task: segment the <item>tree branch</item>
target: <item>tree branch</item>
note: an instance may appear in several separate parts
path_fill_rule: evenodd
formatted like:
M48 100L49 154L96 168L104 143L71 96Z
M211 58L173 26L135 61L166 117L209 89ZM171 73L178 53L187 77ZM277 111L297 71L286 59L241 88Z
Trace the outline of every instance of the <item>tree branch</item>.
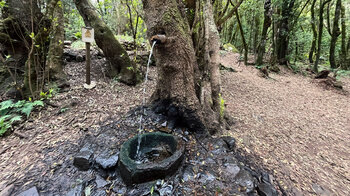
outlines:
M237 4L236 7L232 2L232 0L229 0L231 5L234 7L230 12L219 20L218 20L216 25L218 26L216 27L219 27L224 23L230 18L232 17L243 1L244 0L240 0Z

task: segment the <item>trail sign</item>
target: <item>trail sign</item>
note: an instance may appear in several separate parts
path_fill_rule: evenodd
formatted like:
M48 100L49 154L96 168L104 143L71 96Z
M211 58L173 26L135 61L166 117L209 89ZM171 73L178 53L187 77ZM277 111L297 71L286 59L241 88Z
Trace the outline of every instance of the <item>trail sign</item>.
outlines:
M91 44L94 40L94 29L90 27L82 27L82 41L85 42L86 46L86 84L84 84L84 87L88 89L92 89L95 85L95 83L91 83L90 72L90 65L91 61L90 52L90 46Z
M90 27L82 27L82 40L83 42L92 43L94 40L94 29Z

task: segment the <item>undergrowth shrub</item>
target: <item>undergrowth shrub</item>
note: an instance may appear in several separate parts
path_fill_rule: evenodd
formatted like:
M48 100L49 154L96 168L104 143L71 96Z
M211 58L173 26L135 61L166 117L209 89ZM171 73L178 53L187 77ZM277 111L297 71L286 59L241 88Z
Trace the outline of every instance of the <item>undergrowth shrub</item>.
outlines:
M11 100L7 100L0 103L0 136L3 136L12 126L15 122L20 121L21 121L23 116L26 118L28 118L33 109L40 106L43 108L44 104L42 100L33 101L27 101L23 100L15 102Z

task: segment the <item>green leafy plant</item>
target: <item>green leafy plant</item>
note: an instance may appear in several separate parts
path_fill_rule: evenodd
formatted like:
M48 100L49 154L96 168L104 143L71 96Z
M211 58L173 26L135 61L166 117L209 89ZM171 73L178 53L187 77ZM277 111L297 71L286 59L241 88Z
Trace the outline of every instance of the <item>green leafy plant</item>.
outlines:
M0 103L0 136L1 136L7 132L12 126L15 122L20 121L21 121L24 115L27 119L34 108L39 106L43 107L44 105L43 101L39 100L33 102L29 101L22 100L14 103L12 100L7 100Z
M40 100L42 100L49 99L53 97L54 89L52 88L50 89L48 90L50 91L44 92L40 92Z
M77 32L73 35L78 39L81 39L82 38L82 34L79 30L79 32Z

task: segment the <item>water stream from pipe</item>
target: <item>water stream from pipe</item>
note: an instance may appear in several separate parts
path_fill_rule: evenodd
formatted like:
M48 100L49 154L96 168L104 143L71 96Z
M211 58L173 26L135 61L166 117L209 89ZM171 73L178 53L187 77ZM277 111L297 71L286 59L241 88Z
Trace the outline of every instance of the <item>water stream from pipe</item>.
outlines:
M148 79L149 67L151 60L151 59L153 52L154 46L155 46L157 41L154 41L152 44L152 45L148 61L146 70L145 81L143 85L144 85L143 89L142 106L142 111L140 115L139 123L138 136L138 143L135 160L136 160L136 163L138 163L140 158L140 154L141 136L143 132L142 122L143 120L143 115L145 115L146 90Z

